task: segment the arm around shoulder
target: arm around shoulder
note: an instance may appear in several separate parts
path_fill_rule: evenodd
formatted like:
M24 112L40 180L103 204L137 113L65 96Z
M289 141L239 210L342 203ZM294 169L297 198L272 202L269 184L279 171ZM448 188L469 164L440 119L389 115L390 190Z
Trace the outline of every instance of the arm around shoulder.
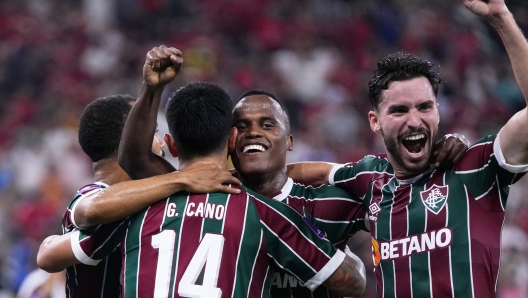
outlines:
M296 163L288 164L287 168L288 170L288 176L294 180L303 182L303 183L316 186L325 184L329 184L329 175L333 168L336 164L324 162L300 162Z
M37 265L42 269L50 273L59 272L66 268L81 263L76 258L73 252L70 238L70 234L65 234L63 235L52 235L48 237L42 242L37 255Z

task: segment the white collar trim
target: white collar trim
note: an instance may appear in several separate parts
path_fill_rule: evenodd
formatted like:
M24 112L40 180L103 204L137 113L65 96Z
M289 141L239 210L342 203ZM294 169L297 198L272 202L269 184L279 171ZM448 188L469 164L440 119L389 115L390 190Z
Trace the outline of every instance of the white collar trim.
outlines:
M282 187L281 192L281 193L273 197L274 200L280 201L280 202L285 200L289 195L293 187L293 183L294 185L292 178L288 178L284 186Z

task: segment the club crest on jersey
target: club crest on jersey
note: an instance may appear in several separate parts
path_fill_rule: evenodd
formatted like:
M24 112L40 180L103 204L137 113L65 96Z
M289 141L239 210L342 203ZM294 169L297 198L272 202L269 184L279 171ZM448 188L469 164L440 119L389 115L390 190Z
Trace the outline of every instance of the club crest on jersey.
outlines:
M420 192L421 197L424 205L428 210L432 212L436 215L442 210L446 203L448 195L448 185L442 186L437 186L435 184L428 189Z

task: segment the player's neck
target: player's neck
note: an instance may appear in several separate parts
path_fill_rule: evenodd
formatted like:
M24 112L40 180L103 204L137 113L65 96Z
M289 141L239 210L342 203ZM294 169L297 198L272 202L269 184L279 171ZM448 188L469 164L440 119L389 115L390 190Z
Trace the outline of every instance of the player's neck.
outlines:
M277 172L272 172L263 174L253 175L246 175L240 177L242 183L252 190L258 193L267 197L271 198L279 193L282 189L286 183L288 178L286 168L284 168Z
M100 181L108 185L110 185L125 181L130 180L130 178L126 172L120 167L118 163L117 158L112 158L108 159L104 159L93 163L94 175L94 181Z
M213 163L217 165L222 169L226 169L227 167L227 154L212 154L208 156L197 157L189 159L187 159L179 158L179 170L183 170L187 168L196 163Z

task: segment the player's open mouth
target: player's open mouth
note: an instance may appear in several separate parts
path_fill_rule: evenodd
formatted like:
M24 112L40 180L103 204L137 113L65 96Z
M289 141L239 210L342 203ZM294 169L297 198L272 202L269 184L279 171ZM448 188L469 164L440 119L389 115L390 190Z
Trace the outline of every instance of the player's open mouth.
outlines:
M416 158L420 157L425 153L424 150L426 143L426 135L422 133L418 134L414 134L407 136L402 139L402 144L407 151L410 156Z
M242 152L245 153L259 153L267 151L268 148L262 145L258 144L250 144L252 145L247 145L242 147Z

